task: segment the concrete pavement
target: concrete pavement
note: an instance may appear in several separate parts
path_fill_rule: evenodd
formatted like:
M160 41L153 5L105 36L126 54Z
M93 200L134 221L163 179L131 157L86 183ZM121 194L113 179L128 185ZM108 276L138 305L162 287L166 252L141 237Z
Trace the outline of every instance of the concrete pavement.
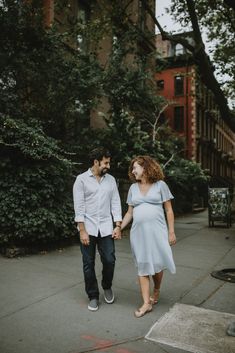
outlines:
M116 252L117 260L113 287L116 298L115 303L111 305L104 303L101 289L100 307L97 312L88 312L87 307L87 300L84 290L82 264L79 245L46 253L10 259L0 256L0 353L83 353L87 352L134 353L146 352L153 353L182 353L186 350L146 340L145 336L152 326L161 318L177 303L198 307L231 314L235 314L235 283L230 283L211 277L210 273L215 270L235 267L235 225L228 229L222 226L208 229L207 216L207 211L199 213L183 216L176 219L177 244L173 249L177 272L174 276L165 272L161 293L161 299L152 312L139 319L134 318L133 312L141 304L141 300L136 272L131 254L128 236L124 236L122 240L116 242ZM97 256L97 274L100 281L101 275L100 261ZM235 338L231 337L230 343L234 344L235 352Z

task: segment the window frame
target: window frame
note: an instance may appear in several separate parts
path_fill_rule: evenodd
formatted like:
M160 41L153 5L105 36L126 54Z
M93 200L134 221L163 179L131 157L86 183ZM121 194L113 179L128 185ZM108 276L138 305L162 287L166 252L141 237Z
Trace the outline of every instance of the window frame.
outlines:
M177 96L183 96L184 94L184 81L185 83L184 76L181 74L179 74L174 76L174 95ZM180 80L181 84L181 89L179 89L179 87L176 83L179 78L182 80Z
M183 105L179 105L174 107L174 122L173 120L174 130L177 132L181 133L185 131L185 110ZM177 113L176 114L177 109L179 112ZM178 113L180 112L181 110L181 113ZM178 122L177 120L178 118Z

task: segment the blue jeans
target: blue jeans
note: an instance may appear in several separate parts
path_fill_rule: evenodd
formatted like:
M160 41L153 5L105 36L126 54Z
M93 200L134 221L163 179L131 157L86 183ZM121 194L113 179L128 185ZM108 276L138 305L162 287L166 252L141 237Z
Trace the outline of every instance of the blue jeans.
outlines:
M102 275L102 280L101 284L103 289L110 289L112 286L112 282L114 273L115 261L115 249L114 240L111 235L103 237L99 233L98 237L90 236L90 243L87 247L80 243L81 250L83 262L83 268L85 284L85 289L89 299L99 299L99 290L95 271L95 267L96 247L97 246L101 261L103 266Z

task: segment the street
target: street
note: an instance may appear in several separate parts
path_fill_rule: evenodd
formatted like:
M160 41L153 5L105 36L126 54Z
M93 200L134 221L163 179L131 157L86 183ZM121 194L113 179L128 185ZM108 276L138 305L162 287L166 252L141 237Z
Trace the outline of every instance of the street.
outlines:
M155 323L173 308L196 308L212 310L220 313L226 313L235 319L235 284L212 277L211 272L219 269L235 267L235 227L226 228L221 225L208 229L207 210L203 212L177 217L176 226L177 243L173 249L177 272L174 276L165 272L162 286L160 300L152 312L139 319L134 317L134 310L141 304L141 300L136 272L130 250L129 238L126 234L122 240L116 242L116 266L113 287L116 299L113 305L104 303L101 286L100 305L98 312L89 312L87 308L87 300L84 288L82 265L80 250L78 245L50 252L10 259L0 256L0 353L83 353L87 352L134 353L146 352L151 353L179 353L196 351L204 353L215 352L209 348L204 349L203 340L213 348L217 338L213 336L213 327L210 328L210 341L205 333L204 337L198 336L193 346L185 350L184 336L181 343L180 331L178 334L178 342L175 346L156 342L145 337ZM235 349L235 337L226 337L225 328L221 334L227 345L223 353L232 353ZM97 276L101 278L100 260L97 255ZM193 325L197 324L196 314L192 314L191 319ZM212 326L217 324L211 320ZM186 328L190 331L190 326Z

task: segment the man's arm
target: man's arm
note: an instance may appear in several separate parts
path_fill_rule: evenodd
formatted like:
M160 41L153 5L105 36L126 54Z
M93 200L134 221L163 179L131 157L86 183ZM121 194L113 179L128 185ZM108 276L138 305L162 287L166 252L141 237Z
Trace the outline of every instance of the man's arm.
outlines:
M77 224L78 230L80 233L80 240L83 245L89 245L89 236L87 232L86 231L84 222L85 210L85 202L84 189L82 181L80 178L77 178L74 184L73 189L74 211L75 209L75 221Z
M75 222L84 222L85 208L85 200L84 189L82 180L78 177L77 178L73 187L73 198L74 204L75 218Z

